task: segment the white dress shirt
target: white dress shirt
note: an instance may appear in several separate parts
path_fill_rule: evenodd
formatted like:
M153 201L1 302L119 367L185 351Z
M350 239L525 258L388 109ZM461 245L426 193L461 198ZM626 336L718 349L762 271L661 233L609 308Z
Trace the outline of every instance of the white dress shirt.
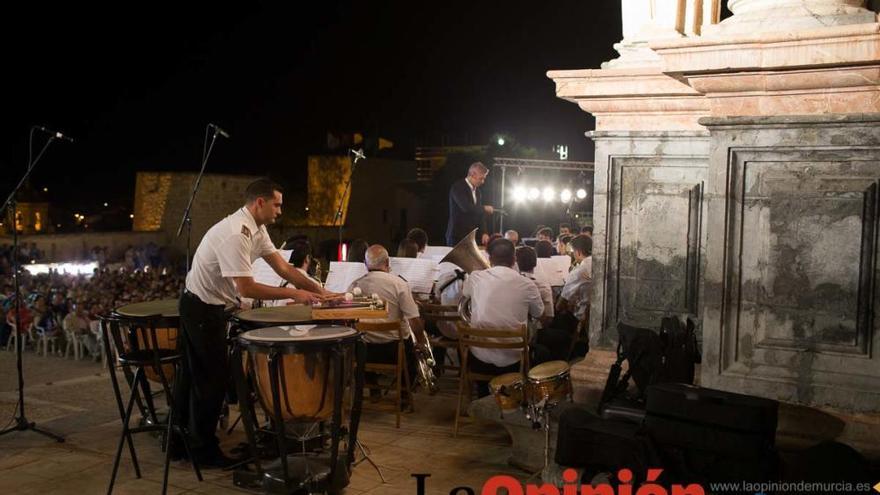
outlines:
M238 296L232 277L252 277L252 263L258 258L270 255L277 250L271 240L265 226L258 227L251 213L244 207L220 221L208 230L199 245L193 258L192 267L186 278L186 288L206 304L239 306Z
M348 289L350 293L355 287L359 287L364 295L369 296L375 293L387 304L388 319L363 319L364 322L382 322L399 320L404 340L411 338L411 328L408 320L420 316L419 310L412 296L411 290L407 282L398 276L382 271L372 271L353 282ZM367 343L383 343L396 342L399 338L397 332L371 332L364 335Z
M590 302L590 293L592 282L592 257L590 256L580 262L568 275L564 286L561 293L561 297L567 300L575 315L580 321L584 320L587 308Z
M472 272L463 285L462 296L471 298L471 326L475 328L494 328L515 329L527 323L529 316L540 317L545 309L537 287L532 281L510 267L495 266L488 269ZM518 350L471 348L472 354L481 361L500 367L504 367L517 363L520 359L521 354Z
M462 296L461 293L463 284L463 280L455 280L456 276L455 270L451 270L443 272L439 275L435 285L435 297L439 300L441 305L449 305L458 306ZM437 321L437 326L443 336L454 340L458 340L458 334L455 322L451 321ZM444 285L453 280L444 290L440 290ZM459 314L456 312L451 315Z
M475 205L477 202L476 191L476 187L470 182L469 178L465 178L466 183L467 183L470 188L472 194L472 198Z

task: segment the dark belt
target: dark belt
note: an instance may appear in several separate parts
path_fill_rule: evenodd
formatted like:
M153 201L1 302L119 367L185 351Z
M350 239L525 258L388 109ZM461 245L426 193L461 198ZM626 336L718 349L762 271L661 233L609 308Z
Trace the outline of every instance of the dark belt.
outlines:
M184 289L183 296L188 298L193 301L213 308L219 308L224 309L225 305L221 304L219 305L206 303L199 298L196 294L192 292L187 289Z

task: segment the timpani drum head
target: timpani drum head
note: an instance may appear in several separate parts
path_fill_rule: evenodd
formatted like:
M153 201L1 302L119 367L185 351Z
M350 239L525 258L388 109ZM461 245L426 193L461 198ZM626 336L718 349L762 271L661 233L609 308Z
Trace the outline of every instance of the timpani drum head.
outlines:
M537 381L549 379L553 377L559 376L569 371L570 367L568 363L564 361L559 360L555 361L550 361L536 366L530 369L528 373L528 379Z
M252 309L239 312L235 316L238 320L254 325L254 324L266 326L288 325L300 322L312 321L312 313L311 306L299 304L292 304L290 305Z
M348 327L328 325L289 325L283 326L270 327L247 331L239 338L251 344L270 343L311 342L334 341L354 336L358 334L356 330Z
M149 301L121 306L114 311L122 317L141 318L152 316L158 316L175 318L179 316L178 299L166 299L164 300Z

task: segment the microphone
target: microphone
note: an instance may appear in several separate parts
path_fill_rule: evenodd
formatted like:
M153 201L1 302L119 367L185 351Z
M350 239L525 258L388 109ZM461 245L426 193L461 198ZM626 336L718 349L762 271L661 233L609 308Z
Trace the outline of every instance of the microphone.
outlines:
M354 154L356 160L362 160L366 159L366 158L364 154L363 149L358 150L350 149L350 153Z
M73 138L70 137L58 131L54 131L42 126L33 126L37 129L45 133L50 135L52 138L64 140L70 142L74 142Z
M230 134L223 129L216 125L212 123L208 125L210 125L215 131L215 134L219 134L225 138L230 138Z

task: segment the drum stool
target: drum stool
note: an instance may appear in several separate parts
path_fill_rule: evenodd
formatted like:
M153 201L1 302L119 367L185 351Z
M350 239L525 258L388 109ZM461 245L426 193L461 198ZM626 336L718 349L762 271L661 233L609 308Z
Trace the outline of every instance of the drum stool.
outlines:
M163 449L165 453L162 494L166 494L170 461L170 442L174 432L180 436L197 478L202 482L202 475L190 449L185 428L174 423L173 391L165 372L165 367L170 365L176 374L182 358L178 350L160 347L156 329L177 328L177 318L163 316L127 317L117 314L113 316L100 318L105 350L108 356L116 356L116 364L108 360L109 372L122 423L122 429L113 465L108 495L112 493L124 445L127 441L137 479L141 477L140 470L131 434L155 431L165 432ZM146 373L150 369L157 377L162 386L168 408L165 424L158 423L149 395ZM141 399L148 402L148 411L153 421L141 426L133 427L129 426L135 402L139 404L143 413L144 409L140 404ZM128 378L130 393L127 404L123 408L123 398L116 375L116 366L122 369Z

